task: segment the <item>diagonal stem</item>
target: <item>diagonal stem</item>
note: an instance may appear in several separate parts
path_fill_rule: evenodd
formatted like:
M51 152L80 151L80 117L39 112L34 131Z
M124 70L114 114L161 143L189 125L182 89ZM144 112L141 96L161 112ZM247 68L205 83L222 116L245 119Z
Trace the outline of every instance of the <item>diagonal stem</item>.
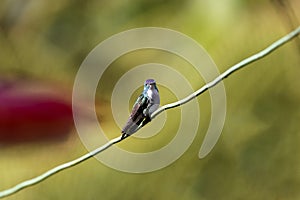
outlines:
M164 111L187 103L210 88L214 87L216 85L224 79L233 73L247 65L260 59L264 57L281 46L289 41L293 38L300 34L300 26L285 36L276 41L272 44L266 48L259 52L243 60L230 68L221 74L212 81L208 83L193 93L183 99L176 102L165 105L161 107L153 113L152 113L151 117L152 119ZM0 199L5 197L13 194L21 190L38 183L61 171L76 165L94 156L107 149L111 146L121 141L127 137L122 139L120 135L119 137L113 139L109 141L105 144L90 152L78 158L53 168L40 175L36 177L22 182L6 190L0 192Z
M276 41L272 44L266 48L259 52L243 60L231 67L227 70L221 74L212 81L208 83L193 93L181 100L165 105L161 107L153 113L152 112L151 118L153 119L154 118L162 112L168 109L180 106L190 101L210 88L211 88L233 73L247 65L260 59L264 57L272 52L298 35L299 35L300 31L300 27L298 27L298 28Z

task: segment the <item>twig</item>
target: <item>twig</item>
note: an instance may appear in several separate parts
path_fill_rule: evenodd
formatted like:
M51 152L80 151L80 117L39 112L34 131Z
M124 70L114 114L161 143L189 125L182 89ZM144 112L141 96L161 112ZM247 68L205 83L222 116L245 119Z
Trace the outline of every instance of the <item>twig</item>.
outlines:
M36 184L53 175L65 169L69 168L78 164L94 156L108 148L114 144L115 144L121 141L121 136L111 140L102 146L78 158L69 162L60 165L56 167L51 169L37 177L24 181L9 189L0 192L0 198L13 194L20 190L30 186Z
M151 117L152 119L165 110L179 106L184 104L190 101L196 97L210 88L214 86L234 72L251 63L269 54L293 38L297 36L300 32L300 27L298 27L298 28L288 34L261 51L243 60L235 65L231 67L213 80L202 87L201 88L185 98L176 102L165 105L161 107L153 113L152 113Z
M234 72L251 63L269 54L273 51L287 42L298 35L299 35L300 31L300 26L298 28L291 32L287 35L278 40L263 50L245 59L233 66L217 77L212 81L208 83L190 95L183 99L176 102L165 105L156 110L151 116L152 119L164 111L171 108L177 107L186 103L190 101L195 98L202 93L211 88L230 75ZM111 140L102 146L76 159L53 168L46 172L34 178L27 180L16 185L6 190L0 192L0 198L2 198L13 194L21 190L38 183L63 170L69 168L78 164L94 156L107 149L114 144L118 143L126 138L121 139L121 136Z

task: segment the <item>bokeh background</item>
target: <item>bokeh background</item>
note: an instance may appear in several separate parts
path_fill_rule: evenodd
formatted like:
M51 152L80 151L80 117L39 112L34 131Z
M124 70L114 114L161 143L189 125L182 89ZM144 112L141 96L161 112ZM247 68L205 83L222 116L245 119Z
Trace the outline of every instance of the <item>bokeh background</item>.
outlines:
M193 38L206 49L222 72L244 58L260 50L299 25L300 13L300 0L243 0L206 1L196 0L110 1L96 0L82 1L60 0L48 1L22 0L3 0L0 5L0 190L6 189L24 180L36 176L49 169L62 163L73 159L87 152L80 140L73 125L71 106L72 85L80 65L89 52L99 43L112 35L132 28L148 26L164 27L179 31ZM32 187L26 189L5 199L46 199L195 199L199 200L228 199L300 199L300 125L300 92L300 41L298 37L263 59L251 64L246 68L234 74L224 81L227 95L227 115L222 135L212 152L202 160L198 159L198 152L209 124L210 114L210 101L208 92L198 97L201 110L201 120L198 133L192 145L182 157L166 168L146 174L132 174L120 172L107 167L94 158L62 172ZM118 131L111 115L110 100L113 85L122 74L135 65L152 61L161 62L181 69L190 79L195 90L205 82L193 77L193 73L187 70L178 58L164 53L149 50L142 52L135 52L117 60L103 78L104 85L99 85L96 104L99 121L113 137L118 136ZM174 136L178 123L178 118L174 117L168 120L162 134L168 137L156 137L146 140L130 138L122 142L121 147L141 151L158 148ZM167 88L162 88L162 104L177 100ZM169 116L176 116L177 111L169 110ZM132 96L132 103L139 91ZM81 107L84 114L84 101Z

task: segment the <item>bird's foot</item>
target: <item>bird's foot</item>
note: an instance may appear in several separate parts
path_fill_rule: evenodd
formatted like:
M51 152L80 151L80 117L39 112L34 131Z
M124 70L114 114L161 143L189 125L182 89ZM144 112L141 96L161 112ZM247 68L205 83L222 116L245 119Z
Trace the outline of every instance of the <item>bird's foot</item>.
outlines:
M145 116L144 120L142 122L141 127L142 127L148 123L151 122L151 118L148 114L147 116Z
M123 133L121 137L121 141L122 140L129 136L129 135L123 132L121 133Z

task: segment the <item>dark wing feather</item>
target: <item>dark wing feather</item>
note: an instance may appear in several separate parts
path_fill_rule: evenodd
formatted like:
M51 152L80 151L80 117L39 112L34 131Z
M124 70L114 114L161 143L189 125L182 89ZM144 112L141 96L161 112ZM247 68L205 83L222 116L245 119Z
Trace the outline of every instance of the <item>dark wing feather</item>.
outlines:
M148 102L148 98L146 97L142 94L141 94L136 101L132 109L132 111L130 117L131 117L133 121L140 115L147 106Z
M132 134L134 130L132 130L133 127L137 125L137 126L140 124L138 124L141 119L143 119L143 110L147 107L148 103L148 98L141 94L136 101L133 107L129 118L126 124L122 130L122 133Z

